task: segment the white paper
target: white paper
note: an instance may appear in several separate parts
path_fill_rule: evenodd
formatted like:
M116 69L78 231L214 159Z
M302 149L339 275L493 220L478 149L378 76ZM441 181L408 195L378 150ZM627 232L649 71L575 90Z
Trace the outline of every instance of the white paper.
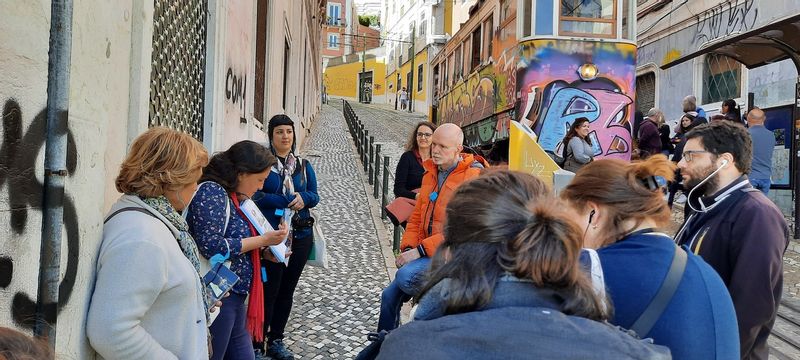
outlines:
M239 204L242 211L259 234L262 235L270 231L274 231L274 229L253 201L248 199ZM278 261L283 263L288 266L289 258L285 255L288 251L287 243L287 239L286 238L279 244L270 246L271 251Z

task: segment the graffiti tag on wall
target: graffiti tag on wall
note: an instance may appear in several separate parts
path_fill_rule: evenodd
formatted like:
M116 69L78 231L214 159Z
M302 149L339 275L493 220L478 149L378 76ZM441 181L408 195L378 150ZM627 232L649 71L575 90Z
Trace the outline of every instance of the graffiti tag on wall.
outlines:
M755 5L755 0L727 0L702 13L697 16L697 23L695 26L695 33L692 44L697 45L701 45L706 42L734 33L741 32L746 32L754 27L758 18L758 9Z
M231 68L228 68L225 79L225 92L226 100L231 102L240 112L240 118L246 120L245 114L246 108L246 94L247 84L246 75L236 75Z
M28 211L42 211L42 195L45 187L37 178L35 173L37 156L44 147L46 136L46 109L39 112L32 120L27 129L23 131L23 113L17 101L10 99L5 102L2 114L2 127L3 137L0 146L0 190L5 184L9 202L10 223L13 233L20 235L17 239L41 239L34 233L42 228L28 221ZM78 219L75 207L70 197L65 196L63 205L67 247L66 264L64 271L64 277L59 286L59 304L44 304L45 321L52 323L56 316L69 301L75 284L78 265L79 242ZM9 308L16 325L31 329L36 321L36 299L19 290L14 296L10 307L3 305L3 308ZM0 287L8 288L14 280L13 267L13 258L7 256L0 258ZM67 157L67 169L70 175L74 174L77 166L77 150L72 132L68 132ZM18 274L18 276L25 276L37 279L36 274ZM59 116L68 116L65 112Z

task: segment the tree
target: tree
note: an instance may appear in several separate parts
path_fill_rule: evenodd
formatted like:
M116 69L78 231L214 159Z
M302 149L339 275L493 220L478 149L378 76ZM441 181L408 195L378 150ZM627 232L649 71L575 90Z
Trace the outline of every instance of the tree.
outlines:
M359 23L364 26L379 26L380 24L378 15L359 15L358 18Z

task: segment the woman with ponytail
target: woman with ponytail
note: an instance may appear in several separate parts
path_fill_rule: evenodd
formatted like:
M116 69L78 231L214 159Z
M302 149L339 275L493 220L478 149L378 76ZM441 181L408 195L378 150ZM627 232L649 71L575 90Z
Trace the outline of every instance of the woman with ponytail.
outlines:
M581 231L566 215L546 185L534 176L510 171L495 171L460 185L447 207L443 243L432 261L429 280L422 290L419 302L421 311L416 312L415 320L393 331L385 338L378 359L455 359L464 358L485 359L492 358L515 359L549 358L610 359L669 359L666 349L638 339L603 322L608 316L603 300L596 295L589 280L580 267Z
M202 256L208 259L220 253L230 261L230 268L239 278L227 297L222 300L223 305L218 316L210 326L212 345L212 359L255 359L251 340L262 341L264 316L263 282L260 258L271 255L269 251L260 251L265 247L279 243L289 234L284 223L278 229L259 236L240 208L240 203L252 197L260 189L271 168L276 162L275 157L264 147L252 141L245 140L232 145L228 150L214 155L204 170L198 190L188 207L189 212L187 218L190 233L193 235Z
M575 217L583 229L583 246L596 249L599 256L610 302L614 307L610 322L621 327L642 329L639 336L653 339L657 344L669 347L674 359L739 359L738 329L732 301L724 284L715 271L699 257L690 253L686 255L683 273L677 272L679 281L671 297L660 297L668 302L660 313L648 309L665 282L675 257L680 258L684 250L676 246L670 236L655 231L671 222L671 212L662 195L667 182L673 180L675 165L662 155L655 155L644 161L630 163L615 159L598 160L581 169L561 194L574 211ZM652 320L650 326L643 326L642 315L646 310Z

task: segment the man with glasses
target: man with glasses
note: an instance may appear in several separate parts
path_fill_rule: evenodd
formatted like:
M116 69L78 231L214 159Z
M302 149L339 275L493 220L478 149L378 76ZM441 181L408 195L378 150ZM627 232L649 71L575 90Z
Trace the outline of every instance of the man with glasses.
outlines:
M715 269L727 286L735 306L740 336L740 352L743 359L767 359L769 354L767 340L774 323L782 292L783 270L782 256L788 245L788 226L780 210L762 193L752 187L746 175L751 171L752 143L748 131L739 124L725 121L698 126L687 134L681 160L678 164L682 175L685 189L690 190L686 205L691 210L675 238L676 242L702 257Z
M422 163L426 171L423 176L422 183L415 207L409 219L400 246L401 253L396 257L397 272L395 278L382 292L378 331L395 329L399 324L400 311L403 303L416 294L432 257L443 240L442 232L446 206L456 189L461 183L478 176L486 164L482 158L462 153L464 137L462 130L451 122L440 126L432 133L431 158Z

